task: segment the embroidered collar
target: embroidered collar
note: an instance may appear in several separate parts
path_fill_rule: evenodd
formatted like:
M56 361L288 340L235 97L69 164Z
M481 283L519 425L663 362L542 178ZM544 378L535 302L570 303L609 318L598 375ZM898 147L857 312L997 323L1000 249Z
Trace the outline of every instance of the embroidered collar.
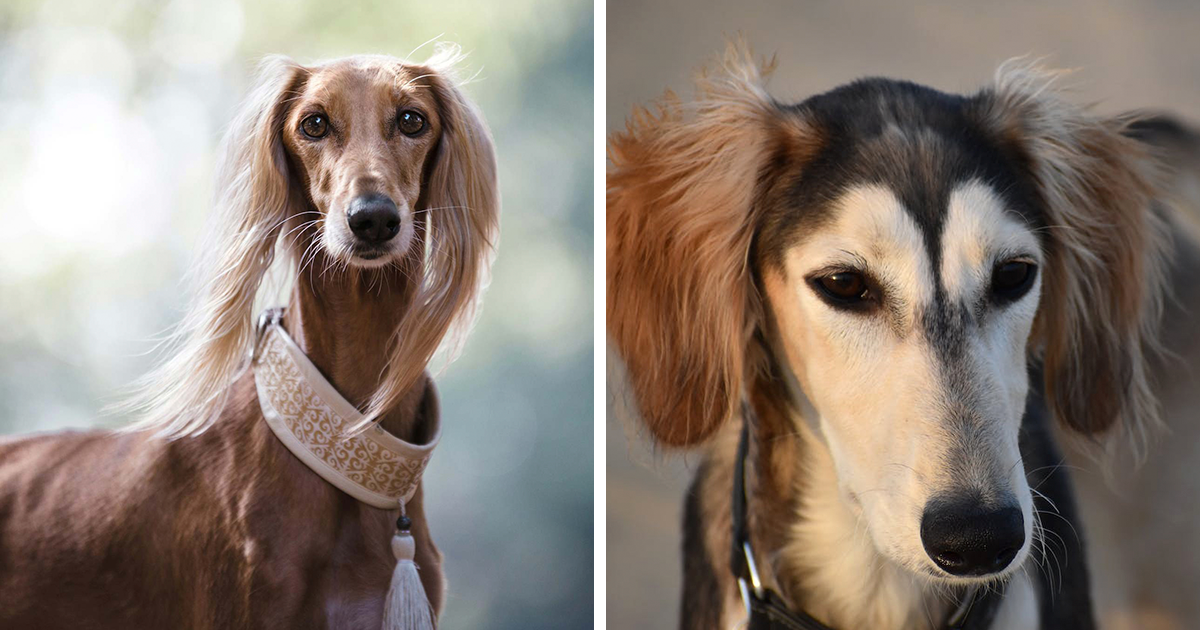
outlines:
M750 539L745 474L751 425L755 415L750 403L743 401L743 424L734 465L732 503L732 535L731 570L737 581L747 615L746 630L833 630L802 610L793 610L782 597L761 582ZM971 589L963 594L940 628L948 630L983 630L991 626L1005 591L1005 583L986 589Z
M313 364L280 324L281 310L271 310L260 317L253 366L259 402L268 425L284 445L308 467L328 482L363 503L385 509L402 508L413 495L440 435L440 419L436 407L425 420L432 423L432 438L425 444L414 444L398 439L375 424L353 435L349 429L363 420L363 414L337 391Z

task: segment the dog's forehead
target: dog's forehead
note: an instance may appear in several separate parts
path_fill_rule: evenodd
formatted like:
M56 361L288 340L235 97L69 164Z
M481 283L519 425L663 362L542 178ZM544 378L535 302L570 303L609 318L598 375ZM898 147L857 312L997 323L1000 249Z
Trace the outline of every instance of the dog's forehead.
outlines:
M972 179L955 185L949 192L940 231L932 238L907 207L895 190L883 184L862 184L851 186L831 205L830 220L824 227L816 229L796 252L807 267L819 267L831 261L861 261L870 271L888 276L880 279L895 282L922 295L905 296L920 303L931 297L934 290L944 290L952 298L968 298L977 290L982 279L1001 258L1028 257L1039 260L1041 256L1037 233L1026 225L1017 214L1009 211L1004 200L992 186L979 179Z
M405 100L432 103L433 98L424 79L429 76L430 70L392 57L367 55L344 58L311 68L305 87L305 94L311 98L334 101L349 98L353 95L371 94L381 101L394 102Z
M831 219L834 212L854 209L841 201L855 187L874 187L888 190L919 229L934 268L939 268L943 234L955 191L972 184L986 187L1004 210L1036 232L1044 223L1032 182L1021 163L1020 152L987 134L975 113L982 107L976 98L947 94L911 83L872 78L847 85L781 110L781 114L798 118L819 137L820 148L811 155L780 167L773 175L777 179L763 213L764 237L761 242L767 260Z

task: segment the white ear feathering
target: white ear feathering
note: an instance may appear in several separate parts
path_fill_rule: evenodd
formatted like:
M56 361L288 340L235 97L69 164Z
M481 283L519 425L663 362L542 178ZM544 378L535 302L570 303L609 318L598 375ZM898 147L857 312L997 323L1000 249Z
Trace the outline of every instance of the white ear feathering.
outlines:
M193 272L196 294L184 319L168 340L174 354L137 382L129 399L111 410L138 415L128 430L154 430L164 437L180 437L203 432L222 410L231 383L246 368L252 338L255 296L274 257L276 239L293 203L280 131L289 98L303 78L305 69L284 56L271 56L262 61L255 86L239 110L222 143L216 195L217 208Z

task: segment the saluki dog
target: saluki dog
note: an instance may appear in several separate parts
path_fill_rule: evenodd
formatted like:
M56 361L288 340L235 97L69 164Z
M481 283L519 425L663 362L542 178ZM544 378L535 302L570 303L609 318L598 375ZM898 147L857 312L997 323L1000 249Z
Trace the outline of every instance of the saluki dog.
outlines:
M992 84L969 96L952 95L904 81L865 78L792 105L774 100L763 87L770 67L736 43L717 66L698 75L696 99L685 102L669 93L653 108L635 110L625 130L610 136L607 193L607 328L625 386L615 390L660 447L703 449L685 507L682 628L839 628L843 629L988 628L1190 627L1200 612L1191 594L1200 567L1194 483L1186 463L1197 461L1197 364L1200 251L1183 205L1200 197L1200 140L1169 117L1142 115L1104 117L1069 102L1057 73L1020 60L1002 65ZM1152 439L1164 421L1176 435L1166 447ZM1075 495L1068 468L1084 490Z
M418 446L433 438L439 405L426 366L444 338L464 333L494 254L499 206L493 145L485 123L452 75L458 49L442 45L427 62L412 63L385 56L360 56L305 67L281 56L268 58L223 143L212 235L197 266L200 290L180 329L178 351L140 384L132 406L142 418L130 429L36 435L0 443L0 628L107 628L380 628L393 567L392 533L398 520L411 529L420 581L436 615L445 595L441 557L430 537L419 486L401 513L368 505L334 487L286 449L264 420L249 359L262 329L256 328L255 297L278 249L295 279L279 324L339 394L363 412L363 427Z

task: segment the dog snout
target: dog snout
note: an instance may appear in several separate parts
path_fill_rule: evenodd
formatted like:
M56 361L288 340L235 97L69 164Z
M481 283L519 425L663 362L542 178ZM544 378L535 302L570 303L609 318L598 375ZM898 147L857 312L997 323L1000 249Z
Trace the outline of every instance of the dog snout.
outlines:
M396 205L388 196L376 193L372 193L355 197L349 205L347 215L348 224L353 234L362 241L375 245L384 243L396 236L400 229L401 217Z
M1014 505L990 507L975 499L957 498L948 500L935 500L928 503L922 514L920 532L924 549L937 566L948 573L958 576L981 576L1000 572L1012 562L1026 542L1022 510Z

